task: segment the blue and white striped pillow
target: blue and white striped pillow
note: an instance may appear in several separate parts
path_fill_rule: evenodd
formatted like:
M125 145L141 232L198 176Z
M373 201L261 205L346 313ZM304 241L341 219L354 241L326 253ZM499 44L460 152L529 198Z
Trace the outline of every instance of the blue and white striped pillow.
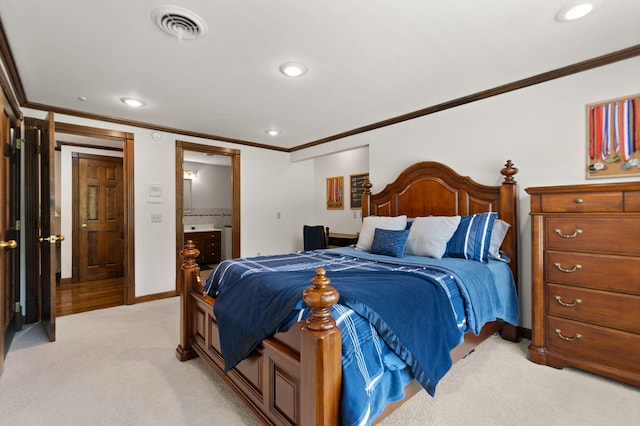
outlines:
M452 237L447 244L445 256L450 257L462 258L479 261L485 263L488 261L490 243L493 226L498 214L494 212L480 213L462 217L457 229Z

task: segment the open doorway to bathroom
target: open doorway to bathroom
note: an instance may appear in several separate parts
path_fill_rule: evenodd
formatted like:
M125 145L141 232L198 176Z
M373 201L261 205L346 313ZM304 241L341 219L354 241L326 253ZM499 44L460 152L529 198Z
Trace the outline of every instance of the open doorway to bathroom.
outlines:
M201 275L204 279L220 261L240 255L240 152L236 150L180 141L176 141L176 251L177 255L176 266L178 270L182 263L182 258L179 254L187 240L192 240L200 252L198 260L202 270ZM180 293L182 274L176 273L176 292Z

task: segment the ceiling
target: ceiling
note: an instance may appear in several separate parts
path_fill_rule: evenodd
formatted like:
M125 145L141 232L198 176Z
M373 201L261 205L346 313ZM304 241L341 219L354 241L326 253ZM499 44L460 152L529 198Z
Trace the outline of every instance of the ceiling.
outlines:
M291 151L418 111L632 47L640 47L640 0L600 0L601 6L582 20L560 23L553 18L570 0L331 0L317 1L273 0L174 0L172 4L193 12L206 24L206 33L197 39L181 41L162 32L151 17L155 8L166 5L165 0L121 0L99 1L73 0L1 0L0 17L19 79L18 98L24 106L129 123L156 130L169 131ZM286 77L278 71L281 62L294 61L305 63L309 71L299 78ZM119 101L126 96L144 99L147 105L134 109ZM264 133L268 128L281 131L275 138Z

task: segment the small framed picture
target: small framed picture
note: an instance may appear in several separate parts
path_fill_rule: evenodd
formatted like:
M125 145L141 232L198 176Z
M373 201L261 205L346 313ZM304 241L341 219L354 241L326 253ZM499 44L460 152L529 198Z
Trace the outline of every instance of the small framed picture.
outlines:
M150 203L162 203L163 201L163 192L162 185L160 184L148 184L148 194L147 201Z
M369 173L362 173L360 174L354 174L350 175L350 209L362 209L362 196L364 192L363 184L369 179Z
M344 176L339 176L337 177L331 177L326 179L326 206L327 210L339 210L344 209Z

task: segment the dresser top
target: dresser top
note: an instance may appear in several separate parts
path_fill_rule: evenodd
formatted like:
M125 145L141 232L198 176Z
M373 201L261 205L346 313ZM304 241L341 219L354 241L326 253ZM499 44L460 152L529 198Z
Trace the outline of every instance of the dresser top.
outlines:
M534 187L525 188L525 191L529 194L534 195L551 193L555 194L562 193L585 193L596 192L619 191L640 191L640 181L634 181L630 182L605 183L595 184L568 185L558 186Z

